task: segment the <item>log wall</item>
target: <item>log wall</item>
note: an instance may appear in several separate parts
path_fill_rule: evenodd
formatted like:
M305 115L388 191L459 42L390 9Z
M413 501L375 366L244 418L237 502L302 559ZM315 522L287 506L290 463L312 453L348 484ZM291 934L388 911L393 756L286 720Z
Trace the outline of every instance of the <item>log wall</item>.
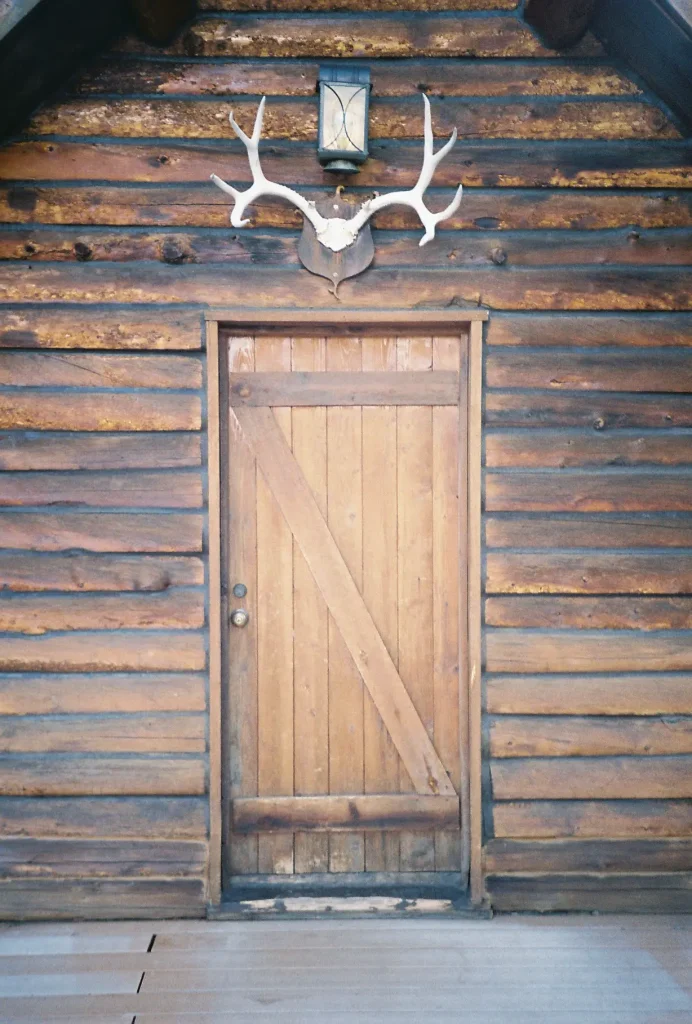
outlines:
M373 67L372 156L347 194L414 184L421 158L422 90L430 96L437 136L459 125L461 140L437 173L429 203L439 209L462 179L466 192L458 213L423 250L412 211L391 208L376 220L374 268L341 287L343 306L489 307L485 360L485 533L484 827L488 892L497 908L689 909L692 862L692 210L692 145L659 102L606 57L592 36L561 56L545 48L521 19L514 0L205 0L198 19L165 52L128 38L74 80L65 96L38 111L23 134L0 151L0 544L0 915L15 916L20 893L24 915L202 915L206 901L207 777L206 493L202 332L203 308L265 305L332 307L334 297L296 261L297 213L279 202L263 201L249 230L229 229L227 198L207 182L211 170L236 183L248 181L247 157L226 124L231 97L242 126L251 125L259 93L268 95L263 165L268 176L320 198L334 186L316 162L314 81L321 57L357 57Z

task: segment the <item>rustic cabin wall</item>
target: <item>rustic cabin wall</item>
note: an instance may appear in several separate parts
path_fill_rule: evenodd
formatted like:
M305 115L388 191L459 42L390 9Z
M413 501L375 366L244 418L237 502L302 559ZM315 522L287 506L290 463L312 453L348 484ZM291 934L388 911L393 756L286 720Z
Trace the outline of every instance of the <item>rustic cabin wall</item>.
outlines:
M395 207L377 218L373 269L341 286L342 307L489 307L485 362L485 598L484 831L488 894L497 908L691 909L692 862L692 231L692 145L660 104L588 37L566 54L546 49L522 21L516 0L202 0L198 19L165 51L127 38L72 83L67 94L38 111L23 133L0 151L0 501L4 507L0 560L0 915L203 914L206 897L206 453L201 319L205 307L334 307L328 287L298 266L298 214L278 201L262 201L251 229L230 229L227 198L207 181L212 171L237 184L249 180L245 149L229 133L229 108L247 129L262 93L268 95L262 160L267 176L318 198L334 187L316 161L316 74L320 58L360 58L372 67L371 157L346 195L415 184L421 160L422 90L430 96L436 136L459 127L457 150L438 169L429 204L441 209L460 179L466 188L460 210L424 249L413 212Z

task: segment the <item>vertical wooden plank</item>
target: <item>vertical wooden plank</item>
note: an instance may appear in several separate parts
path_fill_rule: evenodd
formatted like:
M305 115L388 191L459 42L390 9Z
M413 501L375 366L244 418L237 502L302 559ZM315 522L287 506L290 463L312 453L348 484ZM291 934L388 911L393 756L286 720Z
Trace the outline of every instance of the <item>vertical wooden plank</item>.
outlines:
M481 687L482 650L481 627L481 524L482 472L481 465L483 328L481 322L472 322L470 327L469 366L468 440L468 645L469 654L468 677L469 724L470 864L471 901L478 903L483 900L482 847L482 768L481 723L482 704Z
M328 758L329 754L328 687L328 610L298 545L294 542L294 701L294 730L296 738L294 756L295 791L297 795L327 794L329 786ZM322 513L327 517L327 421L325 408L313 407L292 409L293 452ZM326 872L329 868L329 836L323 833L294 833L295 873ZM324 338L295 336L292 347L292 367L294 371L324 371L326 367L326 344Z
M469 782L469 660L468 580L469 576L468 556L469 544L469 481L468 477L469 435L469 331L466 327L460 340L460 357L459 362L460 384L459 403L458 530L459 566L459 704L458 710L460 769L461 849L460 865L463 884L468 885L470 865L470 805Z
M393 661L398 665L397 533L397 434L396 407L363 407L363 597ZM399 756L367 691L364 696L364 764L366 793L398 792L399 787ZM395 831L365 834L365 866L367 871L399 871L399 835ZM363 337L363 372L396 370L397 353L396 338L381 336Z
M415 707L432 739L434 725L434 709L432 681L433 663L433 587L432 460L432 409L428 407L399 407L397 411L398 518L398 626L399 672ZM435 854L433 833L402 832L401 836L400 865L402 871L435 870ZM432 369L432 339L428 337L399 337L397 365L399 371L414 370L419 371ZM401 788L413 788L405 772Z
M362 413L360 407L330 407L327 411L328 497L328 524L356 585L362 590ZM363 712L364 700L362 679L331 616L329 623L329 793L361 794L364 789ZM364 836L362 832L330 835L330 872L355 872L364 870ZM336 336L327 339L327 370L362 370L361 342L359 338Z
M208 900L213 904L219 904L221 897L221 839L222 835L221 746L221 530L220 503L220 416L218 322L209 320L206 325L208 465L209 565L209 823Z
M249 622L243 630L228 625L228 700L227 719L229 758L228 794L230 798L257 795L258 756L257 689L257 509L255 460L241 433L232 431L229 440L228 497L229 502L228 581L230 607L245 607L249 614ZM231 836L226 858L230 874L254 874L258 871L257 836ZM235 336L228 340L228 363L230 372L254 371L255 365L255 342L253 337ZM231 594L233 586L239 583L247 586L247 595L242 599L235 599Z
M459 474L459 406L445 406L432 409L433 559L433 671L434 745L456 789L460 793L461 776L459 750L459 549L458 496ZM461 845L459 833L439 832L435 836L435 868L441 871L454 871L461 869ZM459 370L460 339L452 335L433 338L433 370Z
M293 609L293 539L287 524L260 471L257 475L257 585L258 607L257 654L258 676L258 795L292 795L294 791ZM289 833L258 837L258 869L259 873L292 874L294 870L293 835ZM265 336L255 340L255 367L257 371L291 371L291 336ZM276 408L274 415L290 447L292 417L290 408Z

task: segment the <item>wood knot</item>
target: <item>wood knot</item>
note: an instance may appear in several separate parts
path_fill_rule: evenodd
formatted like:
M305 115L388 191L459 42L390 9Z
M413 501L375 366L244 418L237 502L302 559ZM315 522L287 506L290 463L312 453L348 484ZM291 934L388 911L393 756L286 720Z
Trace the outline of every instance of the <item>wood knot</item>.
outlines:
M76 259L79 261L85 262L91 260L94 254L92 248L86 243L80 241L76 241L73 247Z
M502 247L495 247L490 251L490 256L493 263L499 266L505 264L507 260L507 253Z

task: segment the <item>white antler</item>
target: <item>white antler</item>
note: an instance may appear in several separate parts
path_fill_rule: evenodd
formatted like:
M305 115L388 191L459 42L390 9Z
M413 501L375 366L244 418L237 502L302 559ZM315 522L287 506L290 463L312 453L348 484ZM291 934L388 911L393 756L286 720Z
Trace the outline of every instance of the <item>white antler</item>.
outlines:
M463 188L460 184L451 203L443 210L435 214L427 208L424 202L424 194L431 181L437 166L455 144L458 130L454 129L450 138L436 155L433 150L433 137L430 102L424 93L424 153L423 164L418 181L412 189L379 195L365 202L351 222L359 230L370 218L374 213L393 205L404 205L415 209L426 231L418 245L423 246L434 237L437 224L453 215L460 206Z
M269 181L262 171L259 154L259 145L262 129L266 96L259 104L252 136L248 137L235 121L232 110L229 116L229 121L235 133L247 149L249 163L253 178L253 185L245 191L239 191L214 174L209 175L212 181L236 201L230 217L232 225L239 228L246 226L250 221L243 218L246 208L262 195L271 195L284 198L295 205L312 224L319 237L328 227L328 221L317 212L314 202L307 200L297 192L282 184Z
M253 185L244 192L236 189L213 173L210 177L215 184L234 199L235 203L230 219L235 228L245 227L250 219L242 219L247 207L263 194L284 198L296 206L314 227L318 240L325 246L335 252L341 251L355 241L360 230L377 211L393 205L405 205L415 209L425 228L425 233L419 244L424 245L434 237L436 225L451 216L459 207L462 195L461 184L451 203L439 213L434 213L425 206L423 197L438 164L455 144L457 133L455 128L450 138L436 155L433 150L433 137L430 105L427 96L423 94L425 110L424 129L424 155L423 164L417 184L410 190L394 192L374 197L363 204L353 218L324 217L317 211L315 203L306 199L294 190L284 185L269 181L262 171L259 155L259 148L266 96L260 101L252 137L248 137L239 127L231 113L228 119L237 136L245 145L253 178Z

